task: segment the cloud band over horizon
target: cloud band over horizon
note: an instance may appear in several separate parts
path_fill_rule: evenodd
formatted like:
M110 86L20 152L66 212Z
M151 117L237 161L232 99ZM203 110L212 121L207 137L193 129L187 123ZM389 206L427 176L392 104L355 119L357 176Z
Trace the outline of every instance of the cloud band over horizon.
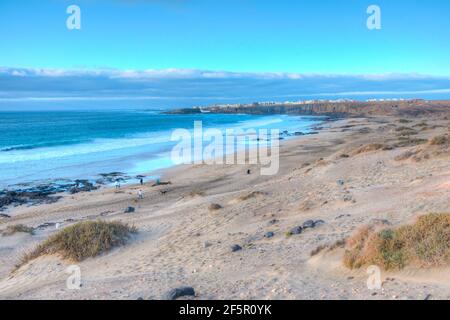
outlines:
M103 69L77 70L0 67L0 101L34 101L125 99L184 99L188 98L200 100L204 99L229 100L252 99L256 101L323 96L349 98L357 96L402 95L410 95L441 94L450 96L450 77L431 76L418 74L366 74L362 75L279 73L251 73L184 69L138 70Z

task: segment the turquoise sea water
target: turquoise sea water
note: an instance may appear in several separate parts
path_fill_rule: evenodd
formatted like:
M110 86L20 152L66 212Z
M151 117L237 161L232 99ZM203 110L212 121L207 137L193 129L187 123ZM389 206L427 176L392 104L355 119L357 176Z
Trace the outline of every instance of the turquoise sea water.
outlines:
M38 182L50 179L95 179L100 173L119 172L130 174L139 174L146 173L173 165L169 155L172 148L177 142L170 139L174 129L181 128L192 130L195 121L202 121L203 128L217 128L223 131L227 128L259 129L264 128L275 128L281 131L307 131L310 126L321 120L317 118L279 115L267 116L202 114L190 115L166 115L156 111L35 111L30 112L0 112L0 187L5 187L21 183Z

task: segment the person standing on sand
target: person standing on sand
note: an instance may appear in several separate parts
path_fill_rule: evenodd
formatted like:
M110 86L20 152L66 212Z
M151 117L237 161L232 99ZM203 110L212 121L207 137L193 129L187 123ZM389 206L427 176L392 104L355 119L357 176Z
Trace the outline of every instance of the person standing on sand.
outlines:
M119 180L116 180L115 183L115 187L116 189L120 189L121 185L120 187L120 183Z
M138 199L143 199L144 197L143 198L143 194L142 190L139 190L138 193Z
M143 179L144 178L140 178L140 185L143 185L144 184Z

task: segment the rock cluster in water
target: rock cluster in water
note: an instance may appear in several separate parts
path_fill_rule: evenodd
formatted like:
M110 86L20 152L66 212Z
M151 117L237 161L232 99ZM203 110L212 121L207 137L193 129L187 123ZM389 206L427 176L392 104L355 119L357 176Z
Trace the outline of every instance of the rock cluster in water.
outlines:
M101 186L111 184L117 181L124 183L137 179L138 181L145 176L128 176L119 172L113 172L100 174L100 178L94 181L85 179L69 180L54 180L33 185L34 184L23 184L10 187L12 188L0 190L0 212L5 210L9 207L14 207L22 205L27 205L31 206L36 205L53 203L62 198L61 193L67 192L71 194L75 194L81 192L89 192L97 189ZM4 214L0 218L8 218Z

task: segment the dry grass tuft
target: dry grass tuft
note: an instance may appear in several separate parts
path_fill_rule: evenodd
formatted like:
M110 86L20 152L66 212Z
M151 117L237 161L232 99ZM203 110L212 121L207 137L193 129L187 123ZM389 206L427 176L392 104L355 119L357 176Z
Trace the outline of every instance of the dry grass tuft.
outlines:
M198 190L193 190L191 191L186 195L193 198L196 197L202 197L206 194L202 191Z
M416 156L420 151L416 150L412 151L411 149L400 154L394 158L397 161L402 161L410 159Z
M439 146L450 145L450 137L447 135L439 135L441 136L436 136L429 140L429 145L435 146Z
M346 243L346 240L339 240L332 244L330 244L320 245L314 249L310 252L310 256L312 257L324 251L328 251L327 252L331 251L335 249L344 247Z
M419 139L416 141L411 140L405 141L401 145L399 144L396 146L409 146L415 143L422 144L426 143L427 145L419 149L413 150L409 150L395 157L395 161L401 161L411 159L417 162L439 156L448 154L450 150L450 136L445 134L444 135L436 136L428 140Z
M416 132L414 129L406 126L402 126L398 127L394 130L397 132L403 133Z
M87 221L81 222L65 228L47 239L31 252L22 257L21 261L18 267L40 256L47 254L59 254L65 259L69 259L75 261L81 261L87 258L97 256L112 249L112 248L126 244L127 240L131 237L131 234L137 233L137 228L117 222Z
M398 137L408 137L412 135L417 135L418 133L417 131L413 129L408 127L403 126L395 129L396 132Z
M359 154L366 153L374 151L381 150L386 148L386 145L377 143L371 143L373 144L368 144L360 147L353 153L355 154Z
M254 192L247 193L240 196L238 198L239 201L244 201L257 197L261 196L265 196L268 195L264 192L258 191L252 191Z
M305 211L310 211L315 205L315 203L313 201L309 200L304 200L299 206L299 210L304 212Z
M19 233L28 233L32 235L34 234L34 228L32 228L22 224L19 224L15 225L11 225L1 232L2 235L7 236L14 235L12 234Z
M383 228L371 226L365 226L361 228L351 237L347 240L346 249L343 260L344 265L351 269L358 268L369 265L376 265L387 270L398 270L403 268L407 265L415 265L421 267L441 266L450 264L450 214L428 214L418 218L414 224L402 226L396 229L390 228Z
M328 246L326 245L320 245L314 249L310 252L310 256L312 257L318 254L326 249L328 249Z
M428 127L428 124L424 121L419 123L418 123L412 126L415 127Z
M396 148L405 147L416 146L421 145L427 143L428 140L424 139L416 138L412 138L408 136L402 136L401 138L400 136L398 142L395 143L393 147Z

